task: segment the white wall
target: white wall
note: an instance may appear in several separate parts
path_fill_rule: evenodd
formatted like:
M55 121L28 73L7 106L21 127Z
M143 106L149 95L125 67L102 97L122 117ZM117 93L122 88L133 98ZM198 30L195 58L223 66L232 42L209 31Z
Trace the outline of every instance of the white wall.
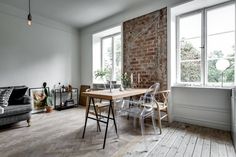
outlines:
M225 130L230 130L231 120L231 89L209 88L203 88L183 87L171 87L172 92L173 110L172 116L175 121L187 122L187 123L214 128Z
M69 27L53 21L43 18L32 13L33 19L33 23L31 27L27 26L26 15L28 14L23 11L7 5L0 4L0 22L1 20L0 29L0 86L21 85L26 85L30 87L40 87L45 80L51 87L58 82L65 83L69 83L77 87L80 85L79 52L79 32Z
M95 33L120 25L125 21L157 10L163 8L167 6L168 7L174 6L178 4L181 4L190 0L176 0L158 1L154 0L152 3L148 3L145 5L133 8L129 10L116 15L97 23L89 27L83 28L80 32L80 38L81 44L80 48L81 52L81 59L82 57L80 68L81 66L81 84L88 84L88 85L92 84L92 35Z

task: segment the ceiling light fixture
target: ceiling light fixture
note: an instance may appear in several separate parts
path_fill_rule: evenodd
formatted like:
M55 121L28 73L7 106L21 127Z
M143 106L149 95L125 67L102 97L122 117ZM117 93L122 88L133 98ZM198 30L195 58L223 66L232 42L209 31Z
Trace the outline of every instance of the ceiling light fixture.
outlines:
M28 20L28 25L31 26L32 25L32 21L31 10L30 0L29 1L29 13L27 18Z

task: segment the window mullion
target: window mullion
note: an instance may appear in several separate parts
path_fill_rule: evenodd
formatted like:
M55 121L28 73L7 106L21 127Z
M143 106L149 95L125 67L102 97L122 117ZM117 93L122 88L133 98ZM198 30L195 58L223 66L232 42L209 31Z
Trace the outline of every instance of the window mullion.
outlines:
M177 42L176 47L176 57L177 55L176 60L176 66L177 64L176 69L176 79L177 83L181 82L181 77L180 79L181 74L180 61L180 45L179 40L180 42L179 38L180 40L179 33L180 29L179 26L180 28L179 23L180 17L177 17L177 21L176 28L177 32L176 30L176 44Z
M235 76L236 72L236 63L235 65L236 57L236 19L235 22L235 31L234 29L235 33L235 49L234 62L234 80L233 85L235 85L236 81L236 74ZM235 4L235 18L236 16L236 2Z
M207 41L206 37L207 31L207 25L206 10L204 10L206 9L202 10L202 44L201 48L202 58L201 56L202 60L202 75L203 83L204 87L206 85L208 81L207 82L208 78L208 75L207 70L208 72L207 68L208 70L207 65L208 65L207 60Z
M104 65L103 64L103 40L102 38L100 44L101 44L100 48L101 47L100 53L101 51L101 68L102 70Z
M115 72L115 67L114 63L115 59L114 50L114 35L112 38L112 74L111 81L114 80L115 76L114 78Z

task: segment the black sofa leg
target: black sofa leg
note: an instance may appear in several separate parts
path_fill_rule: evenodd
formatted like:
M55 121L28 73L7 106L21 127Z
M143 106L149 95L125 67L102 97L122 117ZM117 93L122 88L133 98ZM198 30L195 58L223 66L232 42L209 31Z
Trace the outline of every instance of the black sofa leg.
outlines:
M28 127L32 126L31 125L31 123L30 119L27 119Z

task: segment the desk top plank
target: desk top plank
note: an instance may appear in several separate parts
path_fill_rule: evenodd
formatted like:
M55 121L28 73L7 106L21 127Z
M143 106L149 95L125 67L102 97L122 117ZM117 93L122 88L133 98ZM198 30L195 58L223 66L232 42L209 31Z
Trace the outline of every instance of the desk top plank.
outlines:
M111 93L110 90L102 90L86 92L83 92L83 94L89 97L104 99L109 100L114 100L132 96L139 95L146 93L146 92L148 89L143 88L141 89L128 89L123 91L119 91L119 89L113 89Z

